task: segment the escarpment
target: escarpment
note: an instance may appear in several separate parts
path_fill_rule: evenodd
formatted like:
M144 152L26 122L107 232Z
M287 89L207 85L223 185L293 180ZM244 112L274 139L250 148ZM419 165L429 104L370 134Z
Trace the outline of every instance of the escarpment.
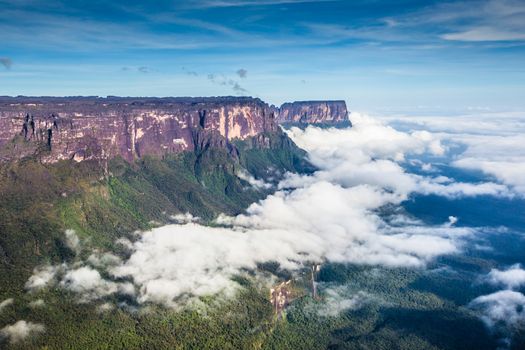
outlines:
M278 123L295 123L334 124L348 122L348 114L344 101L323 101L285 103L280 109L269 105L257 98L243 97L177 98L65 97L0 97L0 160L7 160L37 154L42 161L51 163L66 159L81 161L87 159L109 159L120 156L130 162L148 155L157 156L187 151L198 152L211 148L227 149L234 156L236 152L233 140L253 139L254 146L262 148L273 146L261 135L269 133L282 133Z
M345 101L296 101L298 102L286 103L281 106L279 111L278 118L279 123L284 124L298 125L310 124L332 126L351 126L348 112Z
M73 159L79 161L91 158L112 158L118 155L129 161L148 155L161 156L165 154L199 150L208 147L228 147L233 139L244 139L265 132L280 132L274 112L267 104L258 99L229 97L219 98L99 98L0 98L0 145L12 150L11 154L19 158L33 151L37 146L47 150L42 159L47 162L54 162L64 159Z

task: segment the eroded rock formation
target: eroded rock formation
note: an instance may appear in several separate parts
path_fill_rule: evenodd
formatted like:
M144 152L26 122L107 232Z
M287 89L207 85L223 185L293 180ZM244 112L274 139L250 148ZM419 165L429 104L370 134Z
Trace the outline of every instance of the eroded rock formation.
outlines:
M286 103L281 106L278 116L278 122L285 124L312 124L335 125L350 126L349 116L345 101L298 101L291 103Z
M52 162L64 159L74 159L78 161L92 157L111 158L118 155L130 161L145 155L160 155L208 147L227 147L230 141L237 138L243 139L265 132L274 132L279 130L273 110L265 103L258 99L229 97L219 98L98 98L0 98L0 146L8 146L15 136L30 144L49 147L44 160ZM19 152L23 153L29 147L19 146Z
M65 159L83 160L92 158L109 159L119 155L129 161L148 155L161 156L165 154L186 151L197 151L211 147L220 147L235 151L230 141L237 139L245 139L256 136L252 141L263 148L266 144L264 132L281 132L277 122L297 121L303 123L335 123L349 119L344 101L329 101L297 102L283 105L280 110L256 98L244 97L179 98L61 97L0 97L0 159L20 158L38 151L42 160L46 162L54 162Z

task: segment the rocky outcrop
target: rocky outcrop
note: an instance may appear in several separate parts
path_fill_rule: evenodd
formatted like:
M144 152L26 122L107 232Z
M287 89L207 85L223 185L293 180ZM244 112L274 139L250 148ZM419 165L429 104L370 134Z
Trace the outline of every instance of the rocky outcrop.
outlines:
M297 101L299 102L285 103L280 107L278 117L278 122L282 124L317 124L339 126L349 126L351 125L345 101Z
M266 132L281 132L276 122L275 109L258 99L245 97L192 98L162 98L76 97L56 98L0 97L0 147L3 151L0 155L5 159L9 157L22 157L30 154L37 149L43 149L41 159L49 163L64 159L72 159L79 161L92 158L108 159L119 155L130 162L145 155L161 156L168 153L176 153L184 151L197 151L210 147L232 148L231 139L245 139Z

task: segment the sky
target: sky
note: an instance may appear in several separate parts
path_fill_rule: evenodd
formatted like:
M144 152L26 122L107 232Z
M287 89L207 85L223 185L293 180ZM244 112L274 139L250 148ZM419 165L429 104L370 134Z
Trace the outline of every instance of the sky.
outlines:
M0 0L0 95L196 96L249 95L277 105L287 101L315 99L345 99L351 110L377 111L442 110L500 111L523 110L525 103L525 2L508 0L457 1L453 2L410 0L391 1L377 0L254 0L122 1Z

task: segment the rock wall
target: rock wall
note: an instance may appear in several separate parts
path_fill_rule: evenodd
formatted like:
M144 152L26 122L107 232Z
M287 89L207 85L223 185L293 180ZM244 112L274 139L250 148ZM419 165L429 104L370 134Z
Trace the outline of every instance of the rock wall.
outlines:
M350 124L349 117L345 101L300 101L296 102L283 104L280 108L278 116L278 122L284 124L288 123L297 124L324 124L328 125L333 124Z
M0 155L5 159L7 155L21 157L35 151L34 147L47 148L47 152L43 152L43 161L52 162L64 159L74 159L78 161L91 158L111 158L119 155L129 161L148 155L159 155L196 150L206 147L230 147L229 141L236 138L243 139L265 132L274 132L279 130L275 115L275 109L258 99L241 97L195 98L119 98L78 97L55 98L0 97L0 148L4 150Z

